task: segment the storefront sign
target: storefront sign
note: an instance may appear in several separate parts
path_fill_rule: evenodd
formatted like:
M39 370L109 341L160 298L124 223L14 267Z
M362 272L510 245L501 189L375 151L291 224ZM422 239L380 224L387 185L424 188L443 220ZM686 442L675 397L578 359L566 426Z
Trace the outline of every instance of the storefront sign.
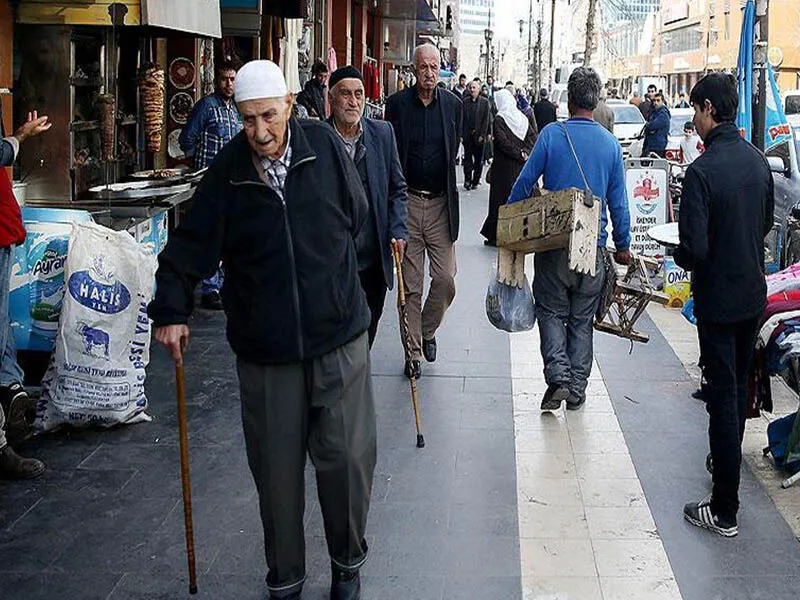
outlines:
M649 238L647 232L653 227L667 222L668 198L668 163L664 160L627 159L626 164L626 184L631 226L631 253L659 258L664 256L665 250L663 246Z
M687 19L689 15L689 8L687 0L679 0L675 3L662 5L662 24L667 25L682 20Z

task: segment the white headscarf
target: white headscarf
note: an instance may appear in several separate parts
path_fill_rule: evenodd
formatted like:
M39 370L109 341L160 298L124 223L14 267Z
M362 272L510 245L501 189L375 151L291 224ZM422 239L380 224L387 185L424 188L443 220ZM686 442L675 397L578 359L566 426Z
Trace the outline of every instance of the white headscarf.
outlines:
M528 131L529 123L528 119L517 107L515 97L505 88L495 92L494 99L498 110L497 115L503 118L506 124L515 136L524 141Z

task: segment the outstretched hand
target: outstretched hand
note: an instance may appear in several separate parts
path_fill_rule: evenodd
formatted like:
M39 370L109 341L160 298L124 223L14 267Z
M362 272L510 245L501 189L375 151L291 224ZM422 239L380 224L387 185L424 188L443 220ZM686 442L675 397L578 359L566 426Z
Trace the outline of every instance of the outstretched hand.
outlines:
M38 117L38 111L28 112L27 121L15 132L14 136L20 143L29 137L34 137L48 130L52 127L52 124L47 116Z

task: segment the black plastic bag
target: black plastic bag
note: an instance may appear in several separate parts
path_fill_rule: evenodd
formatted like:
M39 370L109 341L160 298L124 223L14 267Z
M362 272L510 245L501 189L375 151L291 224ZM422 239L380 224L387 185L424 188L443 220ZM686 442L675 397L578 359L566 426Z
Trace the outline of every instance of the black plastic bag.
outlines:
M530 331L535 325L535 309L531 286L525 276L522 288L499 282L496 270L488 286L485 303L487 316L491 324L497 329L508 332Z

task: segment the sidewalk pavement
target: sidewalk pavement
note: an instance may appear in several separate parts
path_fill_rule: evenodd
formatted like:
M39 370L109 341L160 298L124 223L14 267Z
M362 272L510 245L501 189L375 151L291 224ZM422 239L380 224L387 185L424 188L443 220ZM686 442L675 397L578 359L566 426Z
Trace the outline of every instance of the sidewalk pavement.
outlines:
M544 388L536 331L510 336L492 329L484 314L484 294L495 256L477 234L486 211L488 188L462 194L462 234L458 244L458 294L439 334L438 362L424 365L420 391L426 448L417 450L408 384L402 376L402 355L392 292L372 355L378 420L379 452L368 531L371 556L363 571L363 600L630 600L796 599L800 581L800 546L749 468L744 473L740 537L726 541L688 526L681 517L682 504L706 494L710 483L704 472L706 418L701 404L688 397L695 384L665 338L647 317L642 320L653 341L632 351L625 341L601 334L596 337L596 365L584 411L541 415L537 407ZM147 373L153 422L107 431L75 431L38 438L21 449L46 461L50 470L39 482L0 482L0 596L3 600L188 599L172 364L158 348ZM192 321L192 342L186 366L195 527L201 599L265 600L262 540L254 487L246 465L233 358L224 339L223 316L200 311ZM309 469L306 517L308 579L304 599L327 599L329 570L312 473Z

